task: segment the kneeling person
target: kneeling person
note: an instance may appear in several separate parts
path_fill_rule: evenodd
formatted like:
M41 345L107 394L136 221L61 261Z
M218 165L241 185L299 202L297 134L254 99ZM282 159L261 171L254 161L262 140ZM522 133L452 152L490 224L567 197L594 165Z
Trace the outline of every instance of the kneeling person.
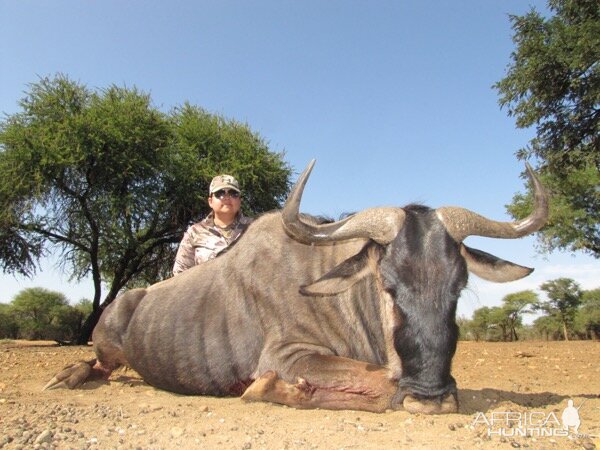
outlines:
M230 175L220 175L213 178L210 184L208 202L212 211L205 219L190 226L185 233L177 252L173 272L176 275L194 266L213 259L235 242L243 233L252 220L241 213L241 191L238 181Z

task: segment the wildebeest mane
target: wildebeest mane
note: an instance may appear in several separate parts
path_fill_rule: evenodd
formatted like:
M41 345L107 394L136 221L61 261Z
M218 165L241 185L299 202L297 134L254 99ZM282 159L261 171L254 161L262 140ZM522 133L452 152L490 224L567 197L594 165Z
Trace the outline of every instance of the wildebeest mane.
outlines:
M403 208L406 212L410 211L418 213L425 213L431 211L431 208L425 205L418 203L412 203L403 207Z
M300 212L300 216L302 220L313 225L317 225L331 223L336 222L333 218L326 216L321 215L315 216L307 214L301 213Z

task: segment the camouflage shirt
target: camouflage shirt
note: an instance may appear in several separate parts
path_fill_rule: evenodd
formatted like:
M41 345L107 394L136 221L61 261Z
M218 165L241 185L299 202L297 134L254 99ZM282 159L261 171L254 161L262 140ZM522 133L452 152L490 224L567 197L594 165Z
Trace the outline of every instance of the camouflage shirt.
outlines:
M215 258L220 253L234 243L243 233L252 220L239 213L235 221L229 226L225 228L221 228L215 225L214 220L214 213L211 212L205 219L189 227L185 233L177 252L173 269L173 274L176 275L194 266Z

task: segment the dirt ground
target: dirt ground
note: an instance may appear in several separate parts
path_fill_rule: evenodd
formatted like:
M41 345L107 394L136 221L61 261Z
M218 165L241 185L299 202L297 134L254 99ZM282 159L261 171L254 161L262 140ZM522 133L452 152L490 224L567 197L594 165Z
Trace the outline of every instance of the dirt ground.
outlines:
M391 411L381 414L352 411L298 410L273 404L244 402L236 398L189 397L158 390L146 384L131 370L114 373L109 382L92 382L75 391L59 390L41 392L41 388L56 372L69 363L94 357L90 347L60 347L48 342L0 341L0 449L88 449L172 449L200 448L213 449L373 449L390 448L455 449L527 448L538 449L600 449L600 342L460 343L453 365L453 372L459 387L460 410L458 414L439 416L412 415L403 411ZM578 410L580 425L577 432L571 427L568 433L562 430L562 415L570 399Z

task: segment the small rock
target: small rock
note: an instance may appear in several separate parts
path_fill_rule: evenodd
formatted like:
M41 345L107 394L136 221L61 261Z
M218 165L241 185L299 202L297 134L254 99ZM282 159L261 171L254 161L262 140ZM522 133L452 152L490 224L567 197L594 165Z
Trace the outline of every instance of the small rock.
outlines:
M518 358L531 358L535 356L532 354L521 351L517 351L515 355L514 356Z
M587 439L582 442L582 447L586 450L594 450L596 449L596 445L590 440Z
M184 433L184 429L183 429L179 427L172 427L170 431L170 433L173 438L177 438L182 436Z
M52 439L52 432L49 430L44 430L37 436L34 442L34 444L38 444L47 443L51 441Z

